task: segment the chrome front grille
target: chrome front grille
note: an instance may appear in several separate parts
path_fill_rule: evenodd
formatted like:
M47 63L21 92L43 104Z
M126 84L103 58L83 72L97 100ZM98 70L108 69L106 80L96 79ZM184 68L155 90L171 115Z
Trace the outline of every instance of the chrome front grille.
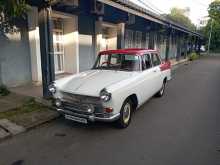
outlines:
M99 97L95 97L79 95L72 94L70 93L62 92L63 97L62 100L62 107L63 109L78 113L83 114L90 114L94 113L95 114L99 114L103 113L103 109L100 98ZM88 108L89 109L93 110L90 112L88 112Z
M85 105L72 103L67 102L63 101L62 104L63 108L67 110L74 111L79 113L88 114L92 114L88 112L89 105Z
M89 104L96 104L101 105L101 101L99 97L88 96L82 95L73 94L65 92L61 92L62 96L63 96L63 100L65 100L69 102L79 103L82 104L82 103Z

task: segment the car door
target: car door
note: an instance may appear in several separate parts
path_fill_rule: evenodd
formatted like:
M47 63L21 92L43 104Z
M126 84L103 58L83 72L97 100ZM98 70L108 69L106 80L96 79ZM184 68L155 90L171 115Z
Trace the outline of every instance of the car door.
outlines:
M147 100L154 95L155 88L154 85L155 81L154 74L152 66L151 56L150 54L146 54L141 56L141 68L142 70L138 81L139 83L138 91L139 95L139 103L142 104Z
M152 66L154 81L154 93L158 92L162 86L163 81L162 79L161 68L160 70L161 61L159 55L156 53L151 53L151 57L153 68Z

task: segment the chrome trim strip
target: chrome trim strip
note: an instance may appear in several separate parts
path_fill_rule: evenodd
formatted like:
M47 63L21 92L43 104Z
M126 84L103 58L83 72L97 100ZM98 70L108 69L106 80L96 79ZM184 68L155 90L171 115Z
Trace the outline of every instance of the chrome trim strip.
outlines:
M88 119L88 120L93 122L96 121L110 122L117 121L115 120L119 119L120 115L120 113L115 114L107 118L95 117L97 116L91 115L86 115L82 114L74 113L70 111L61 109L57 109L57 111L62 113L78 117L80 117Z

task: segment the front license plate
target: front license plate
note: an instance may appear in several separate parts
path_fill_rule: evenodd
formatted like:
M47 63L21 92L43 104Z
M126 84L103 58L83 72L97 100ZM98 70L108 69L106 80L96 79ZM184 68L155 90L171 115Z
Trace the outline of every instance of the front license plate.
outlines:
M87 119L77 117L69 115L65 115L65 117L66 119L78 122L82 123L87 124Z

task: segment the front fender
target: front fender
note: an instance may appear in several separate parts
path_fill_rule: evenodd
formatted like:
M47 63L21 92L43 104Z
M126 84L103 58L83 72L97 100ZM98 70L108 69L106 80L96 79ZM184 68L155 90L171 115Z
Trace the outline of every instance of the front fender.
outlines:
M133 94L136 94L138 101L140 98L140 97L138 93L138 83L134 83L133 81L128 81L127 79L126 83L118 83L111 87L108 91L111 92L112 96L111 100L102 104L106 107L110 107L114 109L114 113L119 113L124 102L127 98Z

